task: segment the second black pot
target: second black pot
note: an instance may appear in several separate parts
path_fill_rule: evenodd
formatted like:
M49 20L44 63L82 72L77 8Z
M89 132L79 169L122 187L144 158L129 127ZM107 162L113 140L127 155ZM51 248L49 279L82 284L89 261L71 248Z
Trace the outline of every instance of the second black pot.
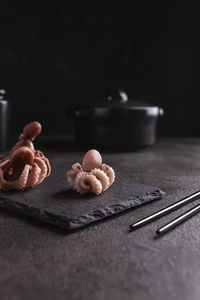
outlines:
M79 106L69 109L67 115L75 119L75 133L76 141L79 145L87 147L98 148L130 150L142 147L150 146L154 144L156 139L156 124L159 116L163 114L163 110L156 106L152 106L141 102L131 101L123 91L116 91L108 94L107 100L94 103L94 105L86 106Z

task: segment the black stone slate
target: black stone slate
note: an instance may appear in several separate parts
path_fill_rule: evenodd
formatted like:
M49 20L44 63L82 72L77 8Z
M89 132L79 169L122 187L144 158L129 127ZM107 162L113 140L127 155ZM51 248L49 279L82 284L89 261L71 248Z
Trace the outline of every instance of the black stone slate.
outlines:
M8 209L40 220L68 230L72 230L77 229L86 225L100 220L120 213L129 209L160 198L164 193L158 188L136 183L132 180L115 178L117 179L112 186L105 192L98 196L90 194L86 195L81 195L71 189L68 185L66 178L66 168L58 165L54 165L52 174L41 184L32 188L21 191L0 191L0 207Z

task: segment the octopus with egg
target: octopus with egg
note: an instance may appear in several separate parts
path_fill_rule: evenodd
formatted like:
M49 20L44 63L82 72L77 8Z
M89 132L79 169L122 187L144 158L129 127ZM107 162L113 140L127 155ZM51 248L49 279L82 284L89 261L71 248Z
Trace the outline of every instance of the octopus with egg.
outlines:
M26 187L31 187L42 182L45 178L49 176L51 172L51 167L49 161L42 152L34 149L33 142L37 136L41 133L41 124L38 122L31 122L24 127L23 133L19 136L19 140L13 147L7 156L0 159L0 189L5 190L18 189L22 189Z
M79 162L72 165L72 169L67 172L67 179L70 186L74 189L81 194L92 193L98 195L109 188L115 180L115 173L112 167L102 163L102 158L100 153L96 150L92 149L87 152L84 156L82 162L82 166Z

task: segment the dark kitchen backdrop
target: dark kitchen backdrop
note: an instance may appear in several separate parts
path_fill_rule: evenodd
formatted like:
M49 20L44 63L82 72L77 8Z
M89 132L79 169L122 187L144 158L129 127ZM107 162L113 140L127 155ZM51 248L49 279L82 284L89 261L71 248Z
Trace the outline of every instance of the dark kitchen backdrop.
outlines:
M79 102L89 102L103 98L108 88L122 88L132 97L163 107L165 111L165 116L159 124L159 134L166 136L189 136L200 135L200 125L199 121L200 107L200 86L199 82L200 48L199 36L200 24L198 2L156 1L138 1L65 1L63 5L56 3L46 5L27 2L22 6L16 2L4 1L0 6L0 88L7 89L12 113L11 124L13 134L22 129L25 123L34 120L40 120L47 131L53 133L70 133L73 127L72 122L65 117L67 108Z

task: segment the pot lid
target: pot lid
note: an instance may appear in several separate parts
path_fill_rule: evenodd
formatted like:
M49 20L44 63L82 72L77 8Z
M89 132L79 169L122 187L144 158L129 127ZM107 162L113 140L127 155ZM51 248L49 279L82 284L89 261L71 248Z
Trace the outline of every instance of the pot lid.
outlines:
M124 110L131 110L144 112L145 114L153 116L158 116L158 115L162 116L164 113L163 109L158 107L159 106L154 106L150 104L143 102L135 100L129 99L127 93L124 91L119 89L117 90L112 90L108 91L105 100L104 99L99 101L93 102L90 106L91 109L92 107L95 111L111 109Z
M86 104L80 103L74 107L68 110L68 112L67 112L69 116L83 116L83 115L87 116L89 112L94 114L97 115L107 115L108 111L109 113L114 110L123 111L134 111L140 114L144 114L150 116L162 116L164 113L162 108L148 104L147 103L129 99L126 93L122 90L110 90L107 94L105 99L103 99L99 101L94 101Z
M108 108L121 109L140 110L148 110L157 109L155 110L161 109L157 107L147 103L135 100L129 99L127 94L125 91L121 90L109 90L107 94L105 100L101 100L99 101L93 102L91 106L95 108Z

